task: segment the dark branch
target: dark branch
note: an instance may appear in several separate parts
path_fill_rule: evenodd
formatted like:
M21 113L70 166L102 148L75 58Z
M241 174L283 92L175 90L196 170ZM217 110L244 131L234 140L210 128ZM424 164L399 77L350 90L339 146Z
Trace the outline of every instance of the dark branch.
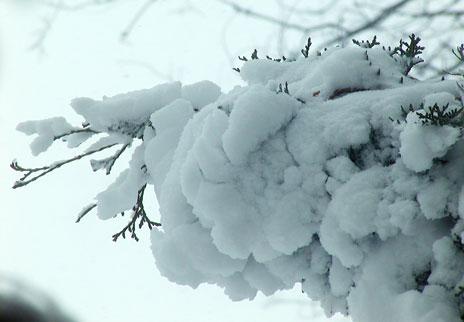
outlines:
M38 35L36 39L33 44L28 48L31 50L38 50L43 53L44 49L44 44L46 39L51 31L54 24L54 23L58 17L60 10L59 8L55 8L50 18L43 18L43 27L39 30L37 31Z
M403 7L414 0L400 0L392 5L383 9L373 18L364 23L359 27L347 32L340 36L334 38L321 45L321 47L339 43L341 41L351 38L355 36L359 33L366 30L376 27L396 13Z
M90 7L99 6L104 5L111 4L118 1L119 0L91 0L87 1L82 1L77 3L69 4L63 1L55 2L57 1L42 1L38 4L65 11L76 11L86 9Z
M136 228L141 229L145 222L150 230L154 227L158 227L162 225L157 222L151 221L148 217L145 211L143 203L144 192L146 188L146 183L138 190L136 202L131 211L131 218L127 225L119 232L112 236L113 241L116 242L119 237L126 238L126 233L129 232L131 237L137 241L140 241L136 233ZM124 212L121 214L124 215Z
M127 143L122 146L122 148L118 150L115 154L107 158L100 160L91 160L91 166L94 172L95 171L102 169L106 169L106 175L109 175L116 161L131 144L132 143Z
M231 1L225 0L217 0L220 2L230 7L238 13L246 16L250 16L257 19L265 21L270 23L279 25L280 27L298 31L308 33L306 32L327 29L332 29L339 30L344 28L338 24L332 23L324 23L319 25L307 26L302 25L288 22L279 19L241 6Z
M303 49L301 49L301 51L302 55L306 58L308 58L310 48L312 44L311 37L308 37L307 42L307 43Z
M431 18L448 16L449 17L459 17L464 15L464 10L454 10L442 9L444 10L433 11L427 12L429 11L423 11L419 13L409 15L410 17L415 18Z
M135 14L121 33L120 36L120 40L123 41L127 40L132 32L137 23L139 22L144 15L148 12L150 8L157 0L146 0L142 5Z
M90 133L97 134L101 132L99 132L94 130L86 127L87 128L72 130L68 132L63 133L54 137L53 139L54 141L70 135L78 133Z
M84 208L82 210L78 215L77 218L76 223L79 223L82 218L93 209L98 205L95 203L91 203L93 204L90 204Z
M62 166L80 159L93 154L104 150L114 146L119 143L116 143L105 146L101 147L97 149L91 150L82 154L77 155L67 160L59 161L47 166L36 168L24 168L18 165L17 161L13 161L9 166L14 170L20 172L25 172L22 178L15 182L12 189L20 188L32 182L61 167ZM25 179L34 174L36 175L27 180Z

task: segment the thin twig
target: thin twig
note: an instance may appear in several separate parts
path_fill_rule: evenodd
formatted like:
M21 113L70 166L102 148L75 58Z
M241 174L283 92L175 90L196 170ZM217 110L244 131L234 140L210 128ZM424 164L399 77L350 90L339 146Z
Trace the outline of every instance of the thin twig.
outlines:
M95 160L95 159L90 160L91 166L94 172L99 170L102 169L106 169L106 175L109 175L116 161L131 144L131 142L124 144L121 149L117 150L112 156L99 160Z
M137 226L140 230L146 222L150 230L154 227L158 227L162 225L157 222L151 221L148 217L145 211L143 203L144 194L147 184L144 184L138 191L137 195L137 199L135 204L132 209L132 215L130 220L126 226L124 226L122 230L112 236L112 239L115 243L121 235L125 240L126 236L125 235L127 231L131 233L130 237L137 241L140 241L136 233ZM137 224L137 220L139 223Z
M129 22L128 24L123 30L120 35L120 40L123 41L127 40L138 22L140 21L143 16L144 15L148 12L150 8L157 0L146 0L142 5Z
M93 154L105 150L120 143L114 143L109 145L101 147L100 148L83 153L66 160L56 162L48 166L37 168L24 168L18 165L17 161L13 161L9 166L14 170L20 172L26 172L24 176L14 183L13 188L14 189L25 186L30 183L59 168L64 165L80 159ZM26 180L31 174L42 171L42 172L31 178Z
M43 18L43 25L44 25L42 29L38 31L38 36L35 41L29 48L29 50L38 50L43 53L44 51L44 45L45 41L52 29L54 23L57 19L61 10L59 9L61 8L55 8L50 18Z
M70 4L64 1L45 1L43 0L38 2L39 5L47 6L53 8L65 11L77 11L85 9L92 7L104 5L111 4L118 1L119 0L96 0L82 1L78 3L76 3Z
M82 211L78 214L77 218L76 223L79 223L82 218L93 209L98 205L96 203L92 203L82 209Z
M398 12L401 8L405 6L413 0L401 0L384 9L380 12L372 19L366 22L357 28L346 32L342 35L336 37L324 43L320 46L321 48L325 47L329 45L335 44L346 39L349 39L355 36L359 33L365 30L373 28L379 25L384 21L394 14Z
M116 154L112 156L110 161L106 169L106 173L107 175L110 174L113 167L116 161L130 145L130 143L126 143L128 144L123 145L123 147L115 153Z
M299 8L295 10L294 6L290 6L285 3L285 2L280 0L276 0L277 3L283 8L287 10L289 10L299 15L308 15L315 16L319 15L324 14L334 7L338 1L339 0L333 0L323 6L316 9L312 9L306 8L305 9Z
M173 81L173 77L171 74L165 73L161 71L156 68L150 63L145 61L129 59L122 59L117 61L122 65L130 65L139 67L144 69L148 71L155 76L161 79L169 81Z
M276 24L282 27L307 33L310 31L315 31L325 29L335 29L339 30L344 28L338 24L330 23L325 23L317 25L310 26L306 26L285 21L279 19L271 16L266 15L261 13L241 6L233 2L226 0L216 0L230 7L235 11L240 14L253 17L254 18Z
M66 136L67 136L78 133L90 133L97 134L101 132L99 132L89 128L84 128L82 129L78 129L72 130L68 132L63 133L54 137L53 139L54 141L62 138Z
M442 16L446 16L459 17L464 15L464 10L451 10L444 9L440 10L431 12L423 11L419 13L411 14L407 14L412 18L431 18L439 16L444 17Z

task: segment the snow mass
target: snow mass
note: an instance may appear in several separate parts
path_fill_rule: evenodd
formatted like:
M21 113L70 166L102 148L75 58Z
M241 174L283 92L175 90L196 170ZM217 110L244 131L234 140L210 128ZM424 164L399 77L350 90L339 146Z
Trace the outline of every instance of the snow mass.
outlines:
M97 100L82 98L73 100L71 106L84 118L88 128L106 134L88 150L111 144L126 144L139 137L130 165L107 190L96 195L97 213L101 219L109 219L133 206L139 189L146 184L152 185L159 201L162 227L151 230L152 249L159 271L171 281L196 288L201 283L217 284L233 300L253 299L259 291L266 295L301 284L303 292L313 300L318 300L329 317L337 312L350 315L354 322L459 322L464 300L464 249L462 242L464 227L464 144L460 128L450 125L438 126L424 123L417 117L435 103L456 108L463 107L461 92L454 80L420 81L404 75L404 65L381 48L330 48L320 54L285 62L262 59L246 61L239 74L247 84L225 93L214 83L206 81L184 86L177 82ZM38 134L31 146L35 155L46 150L57 135L75 129L61 117L46 120L23 122L17 129L29 135ZM91 135L85 133L72 133L65 137L70 147L77 147ZM279 90L285 84L287 91Z

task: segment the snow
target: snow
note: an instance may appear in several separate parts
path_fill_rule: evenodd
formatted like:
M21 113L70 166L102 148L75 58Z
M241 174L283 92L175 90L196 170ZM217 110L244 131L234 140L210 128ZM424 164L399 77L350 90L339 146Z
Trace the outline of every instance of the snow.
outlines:
M420 212L417 203L411 200L406 200L400 199L387 206L390 217L389 216L389 220L392 225L401 229L402 233L406 235L414 234L415 227L417 225L416 221Z
M332 293L336 296L346 296L350 289L353 284L352 278L352 274L349 269L344 266L337 258L333 258L332 263L329 274L329 281Z
M28 121L18 124L16 129L28 135L37 135L30 145L31 151L34 156L46 151L53 143L57 135L71 131L75 129L62 117L49 118L49 119L33 121Z
M292 288L299 283L307 296L320 302L327 315L349 314L355 322L459 321L460 311L456 293L464 275L462 245L458 237L463 235L463 146L460 127L449 123L441 126L423 123L417 113L426 113L433 104L461 107L460 93L455 81L419 81L402 74L403 66L381 48L329 48L321 54L290 61L251 60L244 63L240 73L247 84L224 94L214 83L206 81L190 85L170 83L97 101L86 98L73 101L72 106L94 130L109 133L108 137L94 144L93 148L109 143L138 142L129 166L108 189L96 196L98 217L107 219L133 206L138 190L145 184L152 185L160 206L162 227L151 232L152 249L158 269L168 280L195 288L202 283L218 284L232 300L253 299L258 291L268 296L279 290ZM41 134L36 125L22 125L23 132ZM403 116L402 106L413 109Z
M435 262L435 268L429 278L430 282L438 285L442 285L450 289L455 287L459 283L463 276L464 272L464 255L455 248L450 237L444 237L434 242L433 246L433 250Z
M110 146L120 144L127 144L131 142L131 138L117 133L111 133L111 134L98 138L95 142L91 144L83 151L88 152L94 151L108 146Z
M79 133L74 133L63 138L63 141L66 141L69 148L74 148L78 147L85 142L91 137L95 134L91 132L81 132Z
M173 145L178 141L184 127L187 122L193 115L193 107L190 102L183 99L176 99L176 100L160 109L151 115L150 120L156 134L146 145L145 157L147 168L151 171L150 174L154 181L155 187L159 186L163 181L171 163L174 152Z
M136 202L138 190L146 183L145 174L142 169L141 157L144 147L140 146L134 151L132 159L129 164L129 168L123 171L111 185L109 185L107 189L101 192L95 197L97 201L97 214L102 219L109 219L122 212L132 209Z
M265 224L264 229L268 240L272 248L284 254L290 255L300 248L310 243L314 234L317 232L317 225L311 222L312 212L310 209L310 204L306 199L301 190L287 194L278 204L272 217ZM287 208L289 204L295 205L291 208Z
M409 113L406 119L407 121L405 128L400 135L401 145L400 151L403 161L408 168L414 171L419 172L427 170L433 165L433 160L444 156L450 147L455 144L460 134L459 129L447 125L443 126L422 126L419 121L418 117L416 113Z
M183 86L181 92L181 96L192 104L195 108L199 109L205 106L210 103L215 102L221 94L221 88L213 82L206 80L192 84Z
M223 136L223 142L224 150L233 164L239 164L244 162L249 153L256 149L256 147L270 136L274 134L294 116L297 110L297 102L291 99L289 96L279 95L258 85L250 87L247 92L243 94L235 101L234 106L229 118L229 125ZM257 119L262 121L257 123ZM244 137L248 139L243 140Z
M103 97L102 101L97 101L90 98L77 98L72 100L71 105L75 112L85 118L90 124L93 129L103 131L116 131L122 127L127 123L139 123L144 121L155 111L171 102L175 99L181 97L181 86L180 82L174 82L158 85L150 89L134 91L109 97Z
M421 210L425 218L430 219L437 219L441 218L446 217L447 199L451 195L452 191L449 181L443 178L439 178L435 181L430 183L423 189L418 193L417 198Z

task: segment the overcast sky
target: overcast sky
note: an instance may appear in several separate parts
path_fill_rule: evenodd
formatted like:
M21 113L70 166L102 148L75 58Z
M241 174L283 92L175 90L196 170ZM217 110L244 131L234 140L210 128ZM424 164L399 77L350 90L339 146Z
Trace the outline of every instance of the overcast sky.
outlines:
M92 173L88 161L81 161L19 190L9 188L17 177L7 166L14 157L25 165L36 166L70 156L72 152L59 145L37 159L33 159L28 150L30 139L13 129L19 121L62 115L79 125L80 119L74 115L68 104L75 96L101 97L135 89L151 87L170 78L187 83L207 79L214 81L226 90L241 82L231 67L230 57L250 53L258 44L261 48L273 42L273 32L269 25L237 17L228 9L211 1L204 1L193 10L179 11L181 1L158 1L135 28L129 40L122 45L118 37L142 1L124 1L111 6L103 6L80 11L56 13L26 0L0 0L0 143L3 151L0 155L0 197L2 202L0 230L0 274L19 278L49 293L72 315L83 322L124 321L201 322L212 321L231 322L274 321L297 322L348 321L339 317L329 320L324 319L316 305L297 289L267 298L261 295L251 302L232 302L215 286L202 286L196 290L170 283L158 273L151 253L147 232L141 232L141 243L123 239L114 244L110 236L126 223L116 220L108 222L99 221L91 214L80 224L74 224L76 213L115 178ZM30 51L44 25L41 18L54 18L54 24L42 45ZM277 10L267 1L255 1L256 6L267 4L268 10ZM151 211L156 212L155 199L151 198ZM289 34L288 41L299 38Z

